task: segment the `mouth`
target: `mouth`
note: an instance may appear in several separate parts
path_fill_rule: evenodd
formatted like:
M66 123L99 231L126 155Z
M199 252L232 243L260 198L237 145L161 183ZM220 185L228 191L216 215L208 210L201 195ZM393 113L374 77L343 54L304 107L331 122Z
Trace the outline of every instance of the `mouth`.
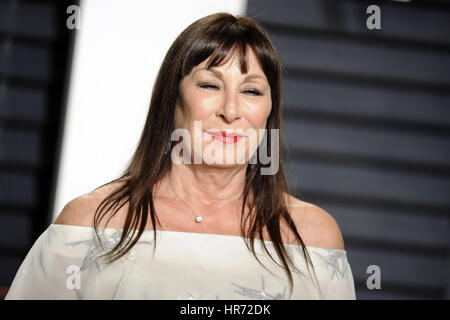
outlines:
M222 131L210 131L206 130L205 132L210 135L211 135L213 140L216 140L225 144L230 144L239 142L239 140L246 136L238 133Z

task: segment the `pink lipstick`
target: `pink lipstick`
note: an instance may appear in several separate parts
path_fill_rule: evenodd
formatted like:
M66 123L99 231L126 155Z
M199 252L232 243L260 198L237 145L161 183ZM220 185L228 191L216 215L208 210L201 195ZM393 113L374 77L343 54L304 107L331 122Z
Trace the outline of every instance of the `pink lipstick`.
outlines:
M236 143L245 136L238 133L222 131L204 131L207 133L212 136L213 140L216 140L226 144Z

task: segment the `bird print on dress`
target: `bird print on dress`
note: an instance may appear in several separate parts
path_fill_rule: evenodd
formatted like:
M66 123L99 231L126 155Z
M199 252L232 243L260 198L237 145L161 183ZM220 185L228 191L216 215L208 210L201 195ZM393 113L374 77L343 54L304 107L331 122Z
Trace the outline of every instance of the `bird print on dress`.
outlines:
M344 251L333 251L326 254L320 254L314 250L313 252L320 260L324 266L331 270L331 279L332 281L336 275L336 279L343 279L348 271L348 264L346 259L346 255Z
M241 295L249 297L253 299L268 300L285 300L286 286L284 287L282 295L281 293L280 293L273 295L269 294L265 289L264 278L261 274L261 289L253 289L243 286L238 285L233 282L231 282L231 284L239 288L239 290L233 290L236 292Z
M167 287L176 295L176 299L179 300L197 300L201 298L201 297L193 292L191 284L191 280L188 272L187 277L187 286L184 291L184 289L180 288L176 285L170 281L166 282Z
M99 272L100 270L99 260L103 254L111 251L117 244L121 240L122 230L115 230L110 236L106 234L103 229L99 229L99 236L103 249L95 234L95 230L93 230L93 234L92 238L88 240L78 241L66 243L66 245L75 246L82 244L89 244L89 248L85 257L84 258L79 271L84 271L89 269L95 266ZM134 252L130 250L124 257L129 260L134 260ZM152 244L153 240L149 241L139 241L138 244ZM130 237L129 235L127 241Z
M223 291L222 286L214 287L210 287L209 292L205 292L205 289L200 290L203 292L201 295L196 293L199 289L196 289L195 285L198 280L193 279L189 273L186 273L186 286L177 285L170 280L166 281L167 288L171 290L175 298L173 299L182 300L195 300L206 299L211 300L215 299L218 300L222 300L217 293L219 291Z

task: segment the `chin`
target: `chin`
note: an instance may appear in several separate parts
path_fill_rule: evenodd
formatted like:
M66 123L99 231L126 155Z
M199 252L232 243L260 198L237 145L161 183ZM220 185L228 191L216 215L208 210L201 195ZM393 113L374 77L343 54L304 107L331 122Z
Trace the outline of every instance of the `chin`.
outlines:
M213 153L211 156L210 154L203 154L202 159L203 164L208 166L220 168L229 168L247 165L248 163L248 159L247 155L248 151L247 150L238 155L234 152L229 154L229 158L225 157L225 152L220 155L218 160Z
M203 165L205 168L212 169L227 169L236 168L244 166L247 166L248 163L240 164L217 164L215 163L211 164L203 163Z

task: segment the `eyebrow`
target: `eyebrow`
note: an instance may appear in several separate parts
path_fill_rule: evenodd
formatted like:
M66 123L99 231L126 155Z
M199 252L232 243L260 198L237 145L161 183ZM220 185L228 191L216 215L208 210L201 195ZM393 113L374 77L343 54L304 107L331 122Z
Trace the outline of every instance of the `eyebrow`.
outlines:
M245 75L244 82L253 79L261 79L265 80L265 77L261 75L257 74L250 74L246 76ZM222 74L220 71L216 70L211 68L211 69L202 68L195 71L195 72L203 70L205 71L209 71L211 72L218 77L218 78L223 79Z

